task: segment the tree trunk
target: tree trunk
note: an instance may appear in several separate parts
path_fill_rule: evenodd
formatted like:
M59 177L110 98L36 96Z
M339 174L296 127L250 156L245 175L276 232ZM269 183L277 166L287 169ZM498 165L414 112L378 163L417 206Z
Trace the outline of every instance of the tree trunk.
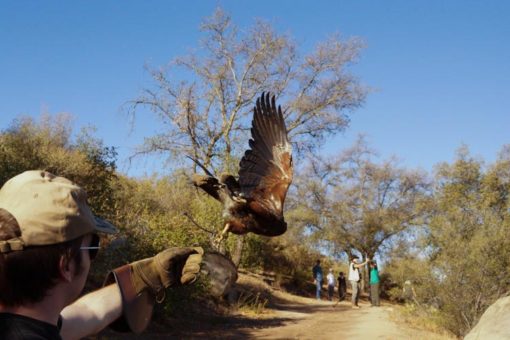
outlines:
M364 266L363 266L362 270L363 274L362 287L362 291L369 292L370 287L369 283L370 277L370 270L368 264ZM363 262L367 260L367 258L372 258L366 252L365 255L363 259Z

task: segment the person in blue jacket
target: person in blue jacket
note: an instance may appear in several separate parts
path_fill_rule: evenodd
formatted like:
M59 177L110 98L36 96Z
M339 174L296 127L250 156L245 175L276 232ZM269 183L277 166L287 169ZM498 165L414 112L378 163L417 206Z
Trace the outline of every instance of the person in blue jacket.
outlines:
M317 300L320 300L321 291L323 278L323 274L322 269L320 265L320 260L317 260L315 265L312 270L313 274L314 282L316 285L316 296Z

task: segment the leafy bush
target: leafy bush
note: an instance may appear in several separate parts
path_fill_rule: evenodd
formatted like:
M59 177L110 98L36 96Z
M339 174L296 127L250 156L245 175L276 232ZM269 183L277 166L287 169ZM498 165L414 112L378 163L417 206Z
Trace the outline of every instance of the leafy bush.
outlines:
M415 289L418 301L425 309L432 306L437 308L436 322L458 336L463 336L475 325L482 314L491 304L510 290L510 151L506 147L496 163L484 169L482 162L471 157L466 149L461 149L457 160L452 164L441 164L437 170L433 200L434 204L422 243L416 245L422 250L420 258L394 259L388 269L393 280L402 288L402 280L411 280Z

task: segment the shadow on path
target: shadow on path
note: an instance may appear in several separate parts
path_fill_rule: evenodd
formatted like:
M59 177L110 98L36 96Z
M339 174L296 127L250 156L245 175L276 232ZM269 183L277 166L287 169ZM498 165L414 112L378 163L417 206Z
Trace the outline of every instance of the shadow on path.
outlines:
M153 323L148 330L140 335L136 335L128 333L119 333L108 330L103 331L98 335L88 339L125 339L129 340L140 339L194 339L215 338L228 339L251 338L253 330L287 326L292 325L309 318L314 314L334 311L340 312L352 309L345 301L334 306L335 302L317 301L313 299L299 298L299 302L277 295L272 295L270 305L263 314L248 316L242 315L214 316L200 315L193 318L183 319L168 319L162 324L157 325Z

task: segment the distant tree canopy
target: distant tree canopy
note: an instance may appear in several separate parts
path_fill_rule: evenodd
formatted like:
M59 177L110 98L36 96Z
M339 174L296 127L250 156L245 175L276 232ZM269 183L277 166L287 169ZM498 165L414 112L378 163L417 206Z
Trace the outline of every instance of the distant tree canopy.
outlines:
M301 211L302 224L308 228L312 236L334 252L344 252L349 255L356 252L371 259L387 241L415 225L421 224L426 216L429 186L425 174L415 171L411 171L398 167L393 159L378 163L373 160L374 154L361 137L353 147L344 151L334 159L317 159L310 164L307 174L301 178L297 186L301 203L295 211Z

